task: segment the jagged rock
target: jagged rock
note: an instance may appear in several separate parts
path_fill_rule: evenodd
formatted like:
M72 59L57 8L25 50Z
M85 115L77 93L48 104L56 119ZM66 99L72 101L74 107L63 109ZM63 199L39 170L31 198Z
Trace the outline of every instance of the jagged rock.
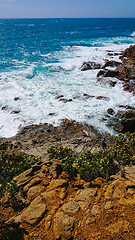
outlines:
M42 203L38 203L38 204L33 201L26 210L23 211L21 215L21 219L22 223L23 221L33 225L34 224L35 224L41 220L47 210L47 208L46 204Z
M49 189L52 189L60 187L62 188L63 187L67 187L68 182L66 181L68 180L60 179L56 179L55 181L55 179L51 181L49 185Z
M41 183L42 180L38 177L36 177L30 181L26 186L24 186L23 190L24 192L28 191L31 187L36 185L40 183Z
M88 201L91 197L96 195L97 190L94 188L85 188L87 189L79 190L77 191L76 196L76 197L78 201Z
M100 70L97 75L97 77L101 77L99 76L106 77L118 77L118 71L116 70L103 69L105 70Z
M23 185L27 184L33 175L34 174L32 168L29 169L23 172L19 175L15 177L16 183L19 187L22 185Z
M75 200L74 198L73 200L69 202L64 204L61 209L63 211L66 213L70 213L74 214L78 212L80 207L79 206L79 205Z
M70 239L72 237L72 233L74 226L74 221L75 221L74 217L70 217L66 214L64 212L58 211L60 212L57 212L54 218L54 232L56 239L59 239L61 237L65 237L66 239Z
M82 70L80 71L84 71L94 69L100 69L101 67L101 65L97 63L93 62L84 62L80 69Z
M38 186L34 186L29 189L27 193L27 195L28 199L32 199L34 197L38 196L41 192L45 191L45 187L40 185L36 185Z
M105 68L109 66L112 67L117 67L122 63L118 62L117 62L113 60L105 60L105 63L102 68Z

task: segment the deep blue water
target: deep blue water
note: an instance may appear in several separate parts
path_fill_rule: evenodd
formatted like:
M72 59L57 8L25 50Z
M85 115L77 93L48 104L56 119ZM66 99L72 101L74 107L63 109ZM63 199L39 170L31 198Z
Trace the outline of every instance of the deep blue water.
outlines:
M0 108L6 104L12 109L16 108L20 110L20 114L13 116L10 111L0 111L0 136L9 136L15 134L19 126L22 126L33 123L48 122L55 124L59 123L60 119L66 117L93 125L98 128L102 125L101 120L105 112L107 107L117 107L125 101L134 104L134 98L122 92L122 98L117 99L118 91L120 95L120 88L119 83L115 90L108 89L104 86L100 86L96 84L96 71L92 71L88 73L80 72L80 68L84 61L93 61L103 63L105 58L108 58L108 50L119 52L130 46L130 44L135 44L135 19L0 19ZM104 102L86 102L82 99L83 93L89 93L91 92L96 95L103 94L108 94L110 97L110 101L107 106ZM56 94L64 94L65 98L72 98L76 95L80 96L80 100L65 105L61 105L58 101L54 100ZM51 111L57 114L51 118L47 116ZM13 100L15 96L20 96L20 101L16 102Z

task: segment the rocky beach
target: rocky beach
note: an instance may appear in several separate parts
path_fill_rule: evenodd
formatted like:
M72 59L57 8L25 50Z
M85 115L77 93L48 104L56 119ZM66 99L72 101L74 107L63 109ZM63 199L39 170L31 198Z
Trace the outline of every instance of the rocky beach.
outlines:
M36 157L36 162L24 171L17 175L13 175L16 188L10 187L14 194L9 200L8 193L8 189L5 184L0 200L0 239L4 240L8 239L27 240L43 239L48 240L63 240L67 239L72 240L90 240L94 239L109 240L113 239L117 240L121 239L130 240L135 239L135 165L135 107L126 104L119 106L120 110L108 108L105 119L102 121L107 121L109 125L113 127L117 133L124 134L115 140L113 136L106 132L102 133L96 130L90 125L67 119L63 119L58 127L48 123L42 124L35 124L24 127L14 136L9 138L0 138L0 150L1 172L4 168L3 158L5 162L12 161L12 157L19 154L27 157L32 155ZM94 69L99 69L97 76L97 83L100 84L106 80L113 89L117 81L121 81L123 86L123 91L129 91L134 97L135 93L135 46L131 46L121 53L119 62L112 60L105 60L104 65L97 64L92 62L85 62L79 71L90 71ZM87 152L96 158L96 153L101 151L101 159L100 163L103 169L98 169L99 174L91 179L87 176L83 172L86 165L82 166L80 160ZM63 167L63 164L69 164L74 154L76 160L74 160L66 172ZM107 149L103 150L101 143L104 136ZM62 101L72 101L72 99L64 99L62 95L56 98ZM88 99L96 97L85 93L84 98ZM126 132L131 132L130 137L123 137ZM108 166L104 175L100 174L104 171L104 166ZM0 175L0 180L4 182L4 175ZM53 156L53 149L57 148L57 152ZM96 100L101 100L103 96L98 96ZM110 56L117 53L109 51ZM65 154L64 149L72 155ZM112 164L112 168L108 165L107 161ZM57 154L63 154L57 158ZM115 159L110 160L112 155ZM129 145L131 149L128 153ZM74 173L77 168L78 167L78 171ZM126 153L129 158L125 157ZM4 107L1 111L5 111ZM84 163L87 163L85 158ZM78 166L81 166L81 171ZM116 168L115 172L112 171Z

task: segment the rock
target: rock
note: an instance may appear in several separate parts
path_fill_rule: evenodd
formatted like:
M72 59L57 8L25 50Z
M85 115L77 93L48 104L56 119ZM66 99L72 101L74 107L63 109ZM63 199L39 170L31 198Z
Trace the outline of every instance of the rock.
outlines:
M72 235L72 233L74 226L74 221L75 221L74 217L70 217L63 212L59 211L60 212L57 212L54 218L54 228L53 228L54 230L55 238L58 239L62 237L65 237L67 239L71 239Z
M112 108L108 108L107 111L108 114L110 115L114 115L115 112L114 111Z
M74 200L73 200L69 202L64 204L61 208L61 210L65 212L66 213L70 213L74 214L78 212L80 207L79 208L79 204Z
M13 110L10 114L16 114L20 113L20 110L18 109Z
M15 97L14 100L15 101L17 101L21 99L19 97Z
M26 222L32 225L35 224L37 224L42 218L47 210L47 208L46 204L42 203L35 204L35 202L32 202L27 209L22 212L21 216L21 220L22 222Z
M52 191L46 191L41 194L42 198L47 199L53 199L56 195L57 194L55 190L50 190Z
M125 111L119 111L114 115L117 121L116 122L112 121L111 120L111 125L113 126L116 131L124 133L130 131L128 132L132 132L131 133L135 131L135 111L133 110L129 110Z
M87 201L83 202L85 201L78 201L78 203L80 207L83 211L87 209L86 208L89 206L89 202Z
M55 99L59 99L64 97L64 95L57 95L56 94Z
M100 100L104 100L108 101L111 100L107 97L103 96L97 96L96 99Z
M92 98L95 97L95 96L87 94L83 94L83 95L85 98L86 99Z
M95 216L100 213L99 212L100 209L98 205L93 205L92 209L91 210L91 214Z
M27 195L28 199L32 199L34 197L38 196L41 192L45 191L45 187L40 185L36 185L38 186L34 186L29 189L27 193Z
M105 70L100 70L97 75L97 77L101 77L99 76L106 77L118 77L118 71L116 70L103 69Z
M117 186L115 190L114 189L113 198L117 198L120 199L123 194L123 191L120 186Z
M100 69L101 67L101 65L97 63L93 62L84 62L80 69L82 70L80 71L84 71L94 69Z
M91 197L96 195L97 190L94 188L88 188L84 189L80 190L82 191L79 190L77 191L76 196L77 200L80 201L86 201L90 200Z
M116 85L117 81L114 81L110 80L109 83L110 86L113 87Z
M58 178L58 177L62 172L62 167L60 163L56 161L55 161L49 169L50 174L54 177L52 178Z
M66 198L67 194L66 190L62 188L60 193L59 196L61 200L64 200Z
M70 102L74 100L70 99L60 98L59 101L62 101L64 103Z
M22 185L23 185L27 184L33 175L34 174L32 168L29 169L23 172L19 175L15 177L16 183L19 187Z
M118 62L117 62L113 60L105 60L105 63L102 68L105 68L109 66L112 67L117 67L122 63Z
M118 203L122 205L134 205L135 203L135 195L134 193L133 197L130 197L128 198L123 195L121 198Z
M114 208L113 207L113 205L111 201L109 201L105 203L104 209L107 210Z
M40 183L41 183L41 179L38 177L36 177L30 181L26 186L24 186L23 190L24 192L28 191L31 187L36 185Z
M68 180L60 179L56 179L55 181L55 179L51 181L49 185L49 189L52 189L60 187L60 188L65 187L67 187L68 182L66 181Z
M129 230L129 222L125 220L118 220L117 222L112 224L108 227L107 226L106 231L109 231L112 235L121 233Z

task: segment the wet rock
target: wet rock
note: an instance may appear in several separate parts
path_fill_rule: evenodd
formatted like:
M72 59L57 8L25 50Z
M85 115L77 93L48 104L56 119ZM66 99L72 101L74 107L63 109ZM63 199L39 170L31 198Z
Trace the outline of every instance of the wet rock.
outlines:
M102 68L105 68L109 66L112 67L117 67L122 63L118 62L117 62L113 60L105 60L105 63Z
M134 109L133 111L131 110L127 110L129 111L118 111L114 116L116 117L116 121L114 121L114 118L110 123L116 131L124 133L130 131L128 132L132 132L131 133L135 131L135 113Z
M119 71L115 70L103 69L105 70L100 70L97 75L97 77L101 77L99 76L106 77L117 77L118 76L118 72Z
M19 97L15 97L14 100L15 101L17 101L21 99Z
M20 110L18 109L16 109L12 111L11 114L16 114L20 113Z
M109 101L110 99L108 97L102 96L97 96L96 99L101 100Z
M61 98L58 100L64 103L70 102L74 100L70 99Z
M84 96L86 100L87 99L95 97L95 96L87 94L83 94L83 98Z
M55 99L59 99L64 97L64 95L57 95L56 94Z
M115 112L114 111L112 108L108 108L107 111L108 114L110 115L114 115Z
M6 105L2 107L1 110L4 111L10 111L11 109L12 108L8 105Z
M82 70L80 71L84 71L94 69L100 69L101 67L101 65L97 63L93 62L84 62L80 69Z
M65 237L67 239L71 239L72 235L72 233L74 226L74 221L75 221L74 217L71 217L64 213L59 211L60 212L57 212L54 218L54 232L56 239L60 239L61 237Z

